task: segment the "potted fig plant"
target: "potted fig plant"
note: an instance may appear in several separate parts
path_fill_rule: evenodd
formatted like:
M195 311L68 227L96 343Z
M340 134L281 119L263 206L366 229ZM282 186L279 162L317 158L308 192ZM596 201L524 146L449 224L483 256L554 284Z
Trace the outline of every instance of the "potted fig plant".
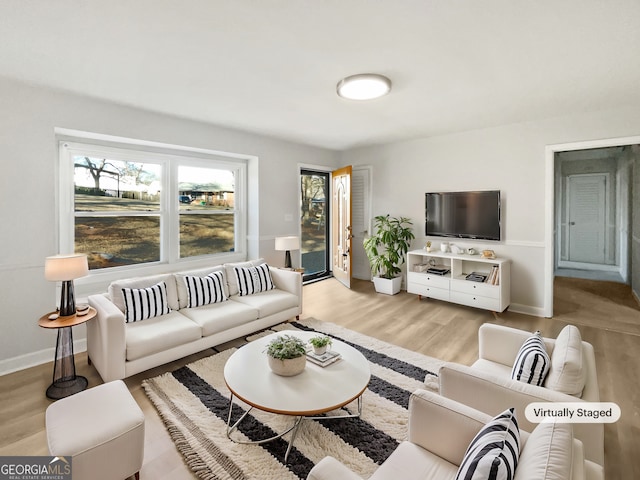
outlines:
M275 373L282 376L293 376L302 372L306 365L306 345L304 341L299 338L292 335L284 334L286 335L279 335L270 341L267 346L266 351L270 368Z
M308 342L312 345L315 355L322 355L327 351L328 346L332 344L331 338L325 335L316 336L311 338Z
M370 264L375 288L377 292L394 295L400 291L402 280L400 265L405 261L405 256L410 246L411 241L415 238L412 229L412 222L407 217L392 217L388 214L374 217L374 233L363 241L364 249Z

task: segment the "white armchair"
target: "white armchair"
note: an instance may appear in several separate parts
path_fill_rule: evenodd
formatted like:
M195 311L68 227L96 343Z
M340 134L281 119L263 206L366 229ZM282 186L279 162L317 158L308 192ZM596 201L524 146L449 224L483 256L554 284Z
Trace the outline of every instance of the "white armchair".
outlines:
M408 437L374 473L369 480L419 480L453 480L470 442L478 432L492 417L460 403L424 390L418 390L411 395L409 407ZM560 478L576 480L597 480L603 478L602 466L584 460L582 443L572 437L570 424L542 424L531 434L521 431L522 446L519 463L515 471L515 480L540 480ZM307 480L363 480L333 457L325 457L309 473Z
M511 370L520 347L531 334L531 332L494 324L483 324L479 330L479 358L471 367L448 362L439 370L440 394L492 415L497 414L507 408L515 407L520 429L531 432L537 424L529 422L524 415L526 406L532 402L553 402L600 401L594 351L592 345L578 339L578 343L581 347L581 372L584 384L582 391L574 395L551 389L548 380L544 386L537 386L511 379ZM585 458L604 466L604 426L598 423L582 424L575 423L573 427L575 437L584 443ZM543 338L547 352L551 357L552 371L566 354L563 350L567 347L564 341L556 350L556 339ZM576 333L575 327L564 327Z

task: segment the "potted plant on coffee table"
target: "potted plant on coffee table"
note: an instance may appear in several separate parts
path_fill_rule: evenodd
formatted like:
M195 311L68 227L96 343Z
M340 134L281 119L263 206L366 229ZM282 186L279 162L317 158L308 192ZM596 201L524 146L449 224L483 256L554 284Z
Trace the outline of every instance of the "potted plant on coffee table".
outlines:
M310 339L309 342L312 346L315 354L318 355L322 355L327 351L328 346L332 344L331 338L325 335L318 335L320 336L315 336Z
M270 368L275 373L282 376L293 376L302 372L306 365L306 345L304 341L299 338L292 335L284 334L286 335L279 335L270 341L267 346L266 351Z
M405 261L405 256L410 246L411 240L415 239L412 229L412 222L407 217L392 217L388 214L374 217L374 233L363 241L363 245L371 267L374 285L377 292L393 295L400 291L402 280L400 265Z

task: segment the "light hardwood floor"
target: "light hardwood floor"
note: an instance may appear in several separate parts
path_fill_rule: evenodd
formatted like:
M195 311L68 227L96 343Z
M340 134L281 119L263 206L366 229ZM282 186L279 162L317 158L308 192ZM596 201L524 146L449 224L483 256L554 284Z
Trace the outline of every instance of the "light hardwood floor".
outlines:
M613 284L566 280L556 281L556 315L552 320L507 312L498 314L432 300L418 300L416 296L403 292L394 296L376 295L370 282L355 280L351 291L332 279L304 286L303 318L312 317L337 324L433 357L470 365L478 356L477 331L482 322L490 322L512 326L530 331L540 329L545 336L556 336L568 322L578 325L585 340L593 344L596 352L601 399L618 403L623 411L621 421L605 426L605 471L607 480L640 478L640 357L640 307L629 297L628 287ZM51 380L51 363L0 377L0 424L4 428L0 443L0 455L48 455L44 426L44 412L50 402L43 394ZM195 479L178 454L157 413L140 387L141 380L172 370L210 354L209 350L126 379L127 385L145 414L146 422L145 460L141 473L141 479ZM86 352L75 356L78 373L88 378L90 387L102 383L94 368L87 364Z

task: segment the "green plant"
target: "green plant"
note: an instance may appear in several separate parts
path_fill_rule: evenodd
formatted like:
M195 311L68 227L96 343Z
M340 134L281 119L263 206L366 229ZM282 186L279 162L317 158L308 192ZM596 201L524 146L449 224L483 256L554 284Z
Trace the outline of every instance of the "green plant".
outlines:
M276 359L282 360L296 358L306 354L306 343L297 337L290 335L279 335L268 343L266 353L270 356Z
M309 342L313 347L319 348L327 346L332 344L332 341L330 337L326 336L315 336L310 339Z
M409 248L411 240L415 238L412 229L412 223L407 217L392 217L388 215L376 216L374 220L374 231L372 235L364 240L363 245L370 264L373 275L388 279L394 278L401 272L400 265L404 262L405 256Z

